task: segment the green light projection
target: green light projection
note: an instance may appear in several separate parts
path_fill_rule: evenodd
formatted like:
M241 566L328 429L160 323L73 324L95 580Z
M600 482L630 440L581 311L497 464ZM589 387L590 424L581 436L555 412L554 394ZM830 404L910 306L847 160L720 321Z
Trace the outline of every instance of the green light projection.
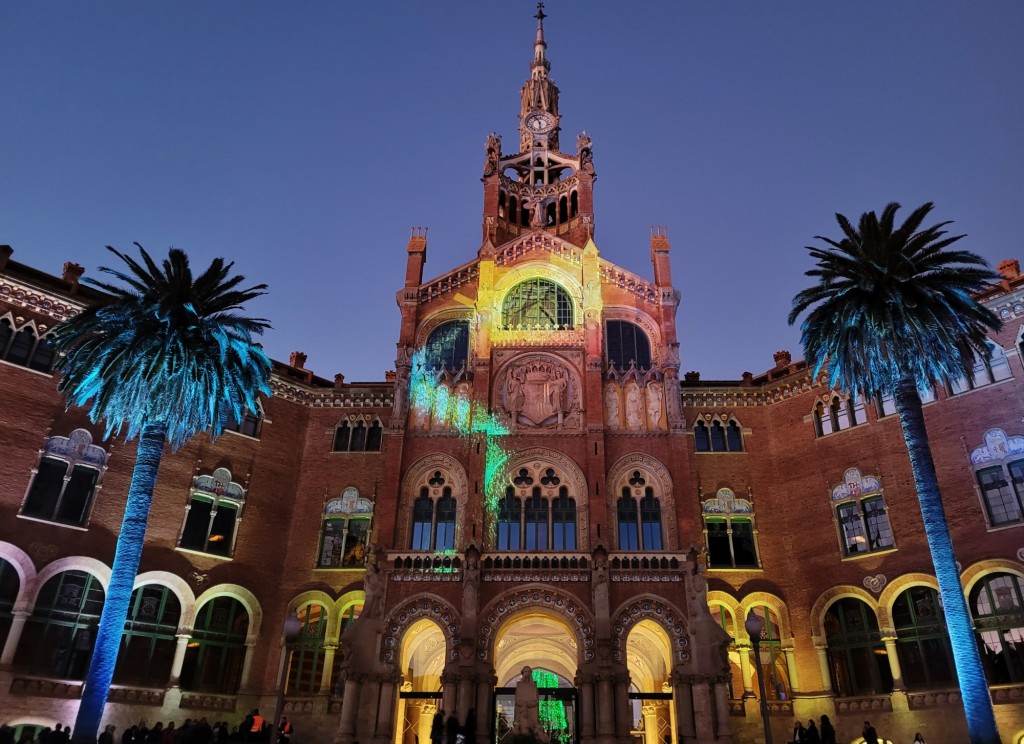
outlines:
M568 723L565 713L565 706L563 702L558 700L540 700L538 709L539 717L543 729L552 739L565 743L569 740ZM537 685L539 689L548 688L558 688L559 684L557 675L549 671L541 669L532 669L532 679Z

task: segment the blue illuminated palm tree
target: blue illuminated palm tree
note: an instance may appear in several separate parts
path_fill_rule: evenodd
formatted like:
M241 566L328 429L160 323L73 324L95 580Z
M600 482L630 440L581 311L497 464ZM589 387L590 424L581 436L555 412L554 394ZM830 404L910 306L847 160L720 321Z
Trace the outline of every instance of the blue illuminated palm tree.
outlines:
M194 278L185 252L172 248L161 267L139 245L141 262L110 248L128 266L128 271L101 268L122 283L90 282L108 294L106 299L59 326L53 333L61 356L57 364L62 375L58 388L75 405L88 407L92 421L105 421L108 435L124 430L128 439L139 437L138 451L112 567L112 572L74 730L74 741L95 742L113 674L141 556L152 496L162 455L167 442L176 450L198 432L208 430L214 438L227 426L241 420L246 408L256 411L258 394L269 394L270 360L252 337L269 327L266 321L237 314L244 303L265 293L265 284L239 290L243 276L229 276L233 265L218 257L203 274Z
M826 247L807 247L817 266L805 273L817 282L795 296L789 324L808 311L800 329L806 357L819 371L827 365L832 385L870 398L882 394L892 394L904 435L950 637L972 744L993 744L999 741L990 695L960 580L925 426L919 389L969 376L978 357L988 358L987 331L1001 327L996 316L973 298L996 277L977 254L948 248L964 236L946 234L946 222L920 228L933 206L930 202L918 208L899 227L894 222L899 205L891 202L878 217L873 211L863 214L856 228L841 214L835 215L843 235L837 240L816 236Z

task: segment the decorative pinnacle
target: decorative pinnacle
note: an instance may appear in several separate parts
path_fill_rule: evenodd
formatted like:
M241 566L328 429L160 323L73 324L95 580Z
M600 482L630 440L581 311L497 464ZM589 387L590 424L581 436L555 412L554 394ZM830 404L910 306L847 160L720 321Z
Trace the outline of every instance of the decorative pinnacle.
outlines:
M537 2L538 10L536 16L538 20L534 59L532 67L536 71L538 67L546 71L550 69L550 64L546 59L545 55L546 43L544 39L543 28L543 19L547 17L544 11L544 2Z

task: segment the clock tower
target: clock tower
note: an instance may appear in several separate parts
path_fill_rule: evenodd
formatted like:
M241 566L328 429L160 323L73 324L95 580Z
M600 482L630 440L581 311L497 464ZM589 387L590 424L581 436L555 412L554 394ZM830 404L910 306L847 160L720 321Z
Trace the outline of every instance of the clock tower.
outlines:
M558 106L559 89L549 75L550 63L546 56L543 3L538 3L537 26L529 77L522 86L519 122L519 153L503 155L501 137L493 132L487 139L484 172L484 243L499 246L531 230L545 230L582 248L593 233L593 183L596 179L592 158L591 138L584 132L578 136L575 155L560 152L559 136L561 119Z

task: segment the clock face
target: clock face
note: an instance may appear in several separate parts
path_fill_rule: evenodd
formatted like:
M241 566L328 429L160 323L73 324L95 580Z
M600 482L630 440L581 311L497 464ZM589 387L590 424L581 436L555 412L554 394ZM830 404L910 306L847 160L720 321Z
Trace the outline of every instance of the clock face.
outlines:
M526 124L529 129L535 132L541 132L545 131L551 127L552 123L551 117L545 114L531 114L526 120Z

